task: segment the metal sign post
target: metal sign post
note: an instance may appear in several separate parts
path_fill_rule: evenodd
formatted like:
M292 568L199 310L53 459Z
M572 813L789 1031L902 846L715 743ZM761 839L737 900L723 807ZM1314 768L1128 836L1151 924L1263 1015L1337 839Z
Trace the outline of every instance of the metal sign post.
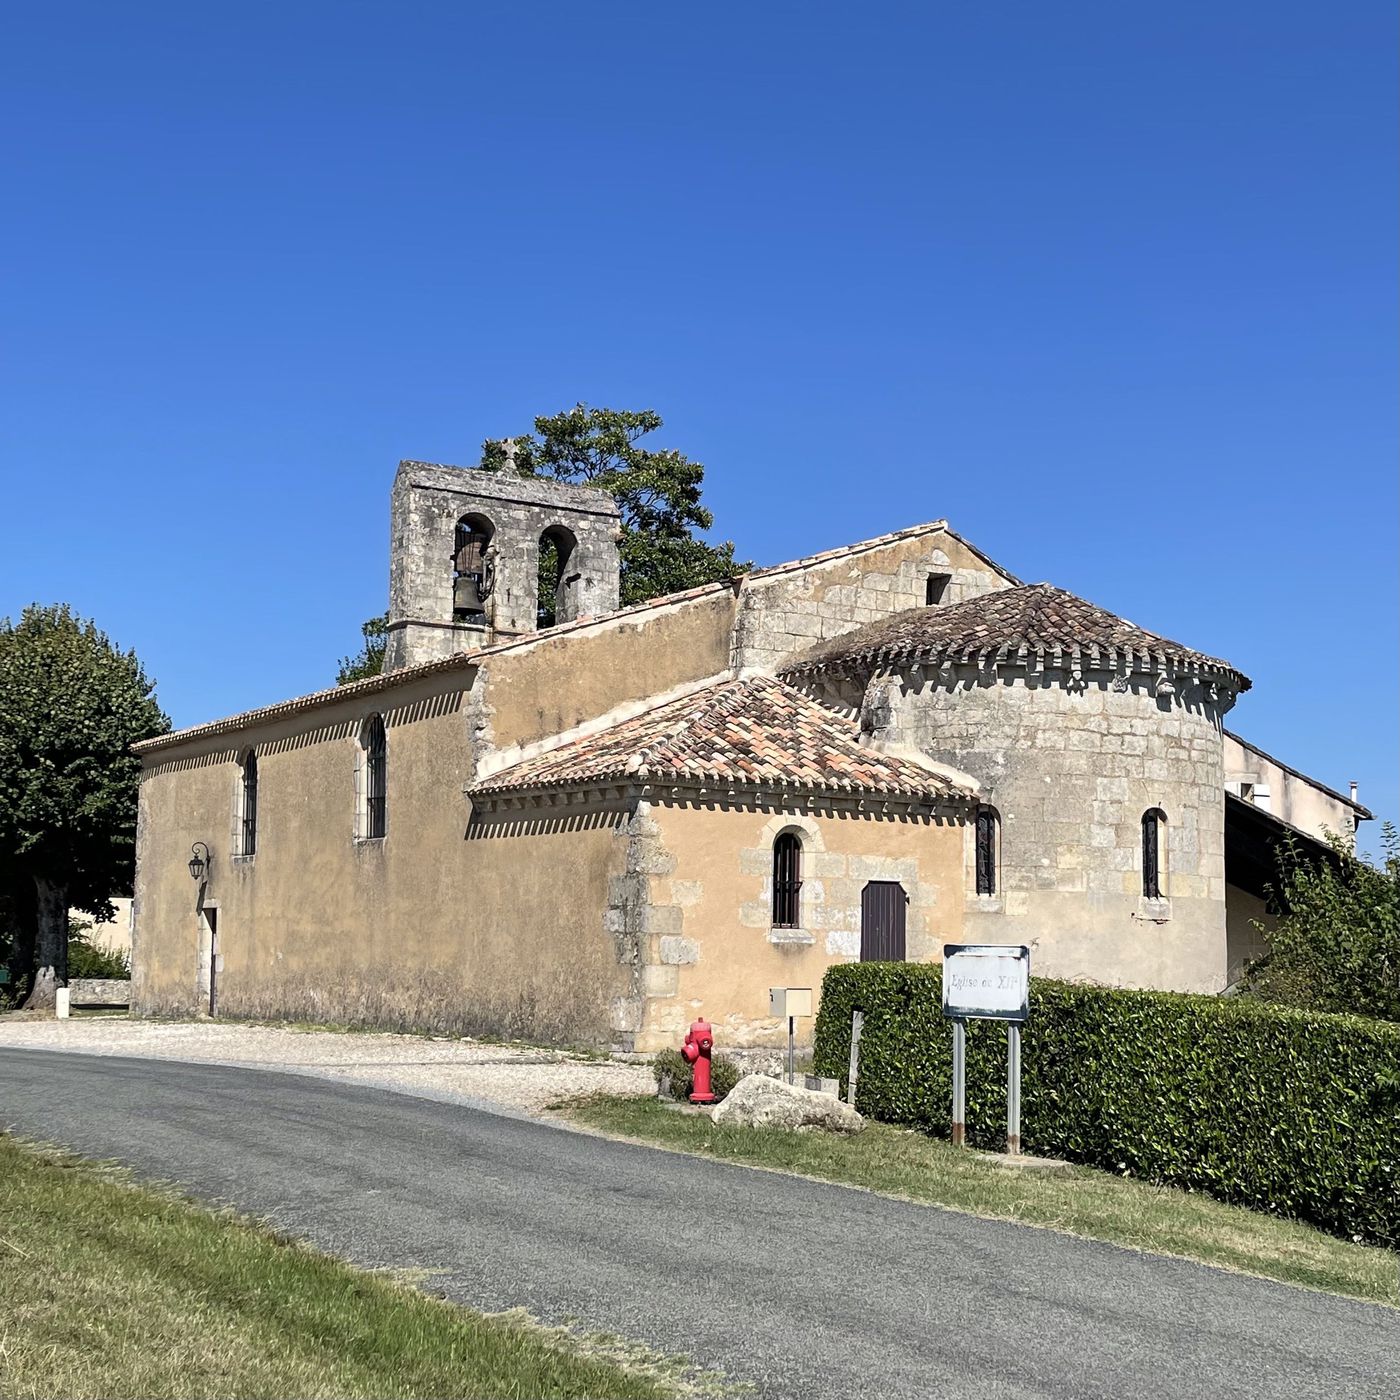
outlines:
M1024 945L945 945L943 971L943 1011L952 1022L953 1042L952 1141L955 1146L966 1145L966 1022L971 1019L1001 1020L1007 1023L1008 1047L1007 1092L1007 1154L1021 1155L1021 1046L1020 1029L1029 1015L1029 948Z
M965 1022L960 1019L952 1023L953 1042L952 1074L953 1078L952 1101L952 1145L959 1147L965 1146Z
M787 1078L790 1084L795 1083L795 1020L797 1016L811 1016L813 1012L813 997L811 988L770 988L770 1014L780 1021L786 1017L788 1033Z
M1019 1156L1021 1152L1020 1106L1021 1084L1021 1040L1020 1025L1010 1022L1007 1027L1008 1047L1007 1137L1007 1155Z

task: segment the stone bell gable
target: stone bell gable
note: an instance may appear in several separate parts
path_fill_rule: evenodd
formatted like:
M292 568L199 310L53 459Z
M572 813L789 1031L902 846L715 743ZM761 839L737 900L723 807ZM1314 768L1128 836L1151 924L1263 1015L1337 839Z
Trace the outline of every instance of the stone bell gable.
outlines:
M540 552L552 545L559 565L551 620L563 623L616 610L619 599L619 510L608 492L505 470L498 472L405 461L398 468L391 494L389 622L385 669L393 671L534 632L539 624Z

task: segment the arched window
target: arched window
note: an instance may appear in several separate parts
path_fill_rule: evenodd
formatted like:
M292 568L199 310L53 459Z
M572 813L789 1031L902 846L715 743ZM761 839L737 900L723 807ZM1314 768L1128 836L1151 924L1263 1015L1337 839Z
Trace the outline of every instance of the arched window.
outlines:
M578 577L571 568L577 541L571 532L561 526L552 526L543 533L539 542L537 625L542 628L573 620L577 610L573 589Z
M472 621L481 619L485 613L485 601L491 590L486 567L486 553L494 531L490 521L478 515L465 515L456 524L453 552L453 620Z
M258 782L258 765L255 751L249 750L243 760L240 782L240 798L238 854L249 858L256 853L257 836Z
M1163 897L1165 862L1166 816L1160 809L1154 808L1144 812L1142 819L1142 893L1145 898L1158 899Z
M384 723L381 716L373 715L364 724L361 740L363 753L362 819L361 834L364 839L379 839L385 836L386 820L387 741Z
M976 816L975 829L975 888L978 895L995 895L997 891L1000 829L999 817L995 809L988 806L979 806Z
M800 900L802 842L795 833L784 832L775 839L773 850L772 924L775 928L800 928L801 905Z

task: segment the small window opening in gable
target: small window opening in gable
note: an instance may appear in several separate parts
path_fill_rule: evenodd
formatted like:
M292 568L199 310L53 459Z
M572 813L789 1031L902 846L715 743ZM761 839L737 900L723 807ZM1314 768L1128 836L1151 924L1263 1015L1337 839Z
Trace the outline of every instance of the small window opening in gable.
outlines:
M258 764L255 751L250 750L243 760L240 781L239 841L238 854L247 857L255 856L257 843L258 797Z
M457 522L453 550L453 616L456 621L478 622L485 617L485 602L491 591L488 562L488 551L494 531L490 522L479 515L466 515Z
M785 831L776 838L773 849L772 922L774 928L801 928L800 907L802 843L798 835Z
M992 896L997 893L1000 823L996 810L987 806L982 806L977 809L975 828L975 888L978 895Z
M363 839L373 840L384 838L386 831L387 756L387 739L382 716L374 715L367 720L362 731L363 771L363 789L361 835Z
M1144 813L1142 819L1142 891L1144 898L1160 900L1163 896L1164 880L1166 817L1160 809L1153 808Z
M948 573L929 573L926 580L925 605L930 606L936 605L942 602L950 584L952 575Z

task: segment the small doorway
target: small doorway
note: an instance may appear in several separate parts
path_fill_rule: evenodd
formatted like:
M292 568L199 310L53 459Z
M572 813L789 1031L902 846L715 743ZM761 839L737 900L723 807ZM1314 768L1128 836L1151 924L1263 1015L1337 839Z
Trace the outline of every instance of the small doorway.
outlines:
M201 991L207 991L208 1012L211 1017L217 1016L218 978L223 964L219 949L218 918L218 906L205 906L201 911L201 962L200 971Z
M906 907L909 899L901 884L896 882L872 881L862 891L860 961L904 961L906 956Z

